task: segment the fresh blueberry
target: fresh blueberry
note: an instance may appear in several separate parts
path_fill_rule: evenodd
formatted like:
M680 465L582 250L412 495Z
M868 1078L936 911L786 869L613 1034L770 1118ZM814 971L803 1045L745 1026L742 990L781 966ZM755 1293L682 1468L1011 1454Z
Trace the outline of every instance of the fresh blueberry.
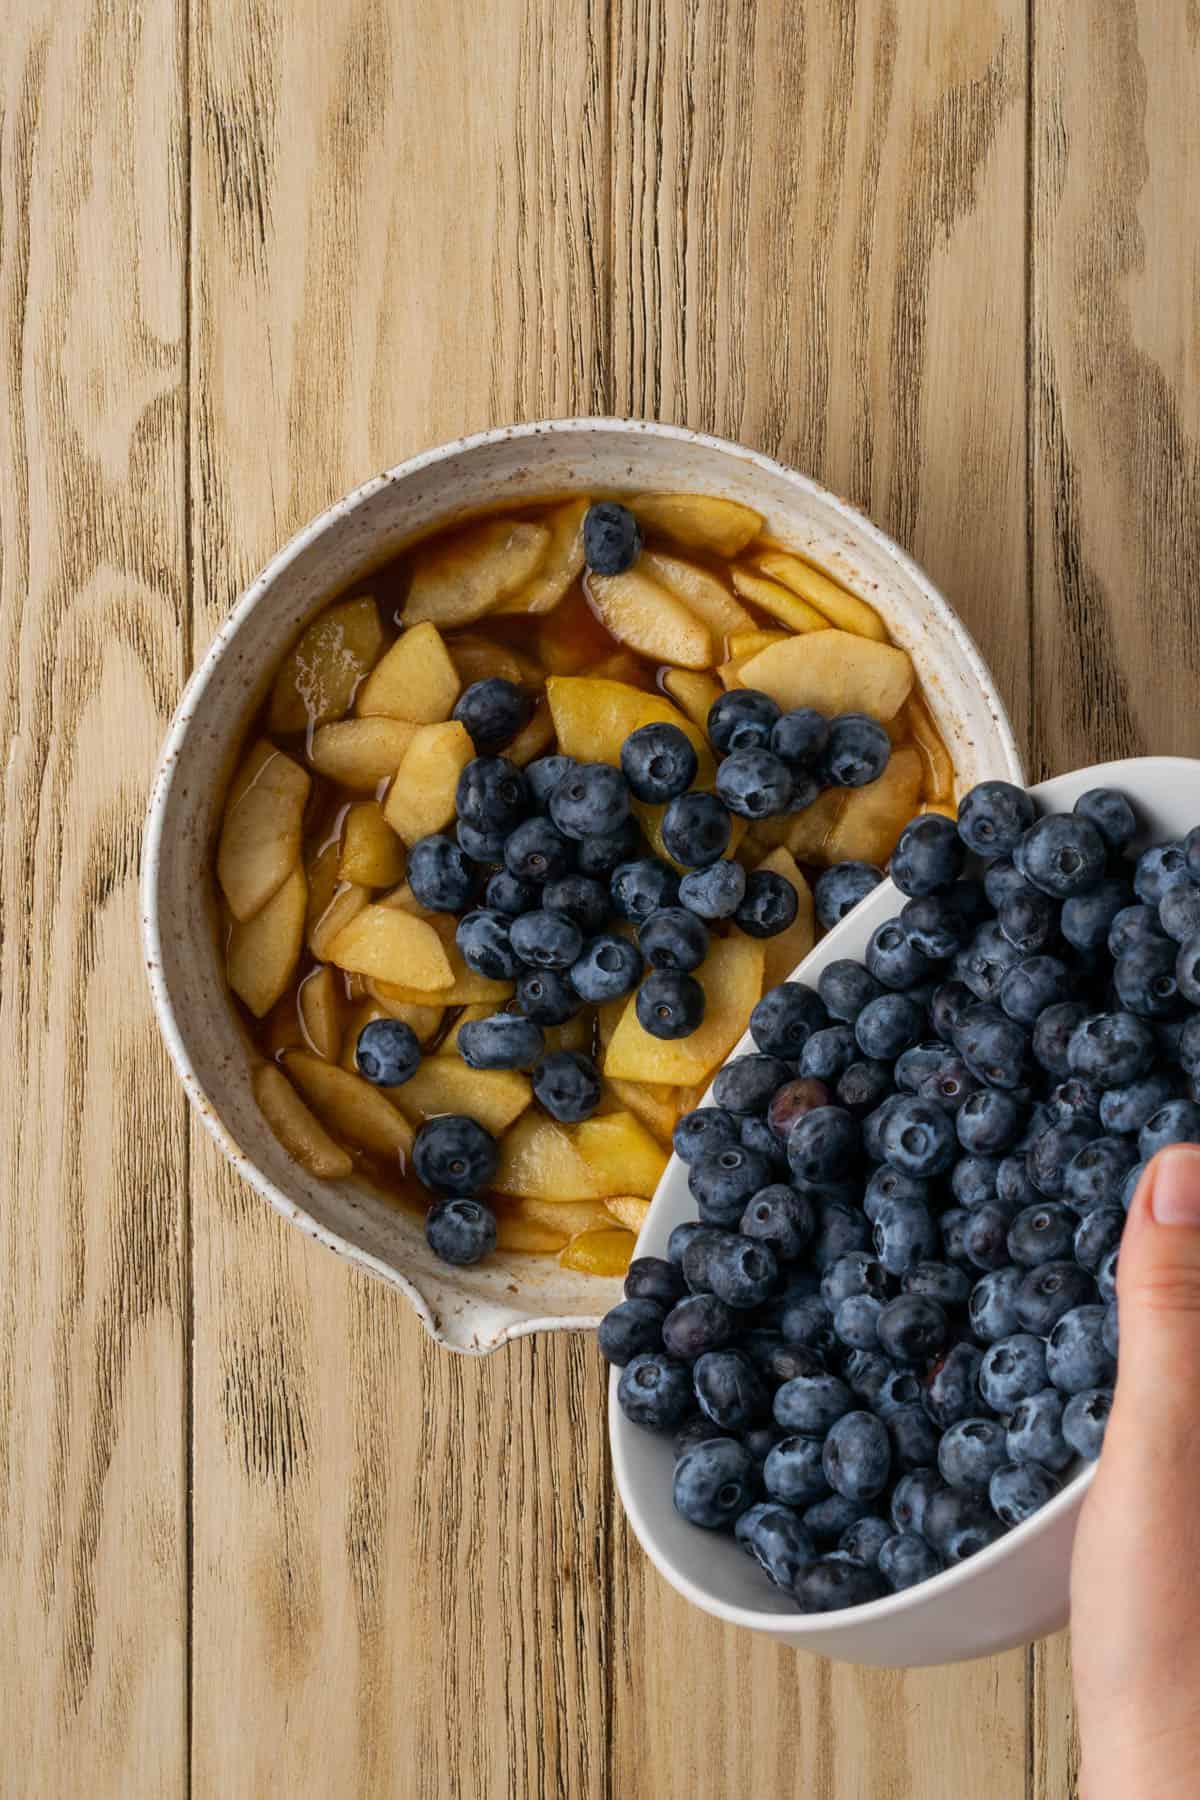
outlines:
M620 753L621 769L630 790L637 799L650 804L664 804L685 792L691 785L697 773L698 761L694 745L680 728L668 722L654 722L638 728L625 740Z
M583 940L579 927L564 914L545 909L538 909L527 912L510 922L509 939L513 951L523 964L533 967L555 969L566 969L576 962L582 950Z
M1068 1400L1063 1412L1062 1431L1067 1444L1080 1456L1089 1461L1096 1459L1100 1454L1112 1404L1112 1392L1109 1388L1100 1387L1075 1394Z
M785 1171L785 1163L779 1141L764 1116L746 1115L739 1118L739 1139L743 1145L764 1155L781 1176Z
M848 1067L858 1058L858 1046L854 1032L848 1025L838 1024L813 1034L804 1047L799 1062L799 1073L802 1078L817 1078L828 1084L835 1084Z
M1010 855L1036 817L1036 807L1027 793L1011 784L1000 781L989 781L976 785L958 804L958 831L968 849L985 858Z
M825 751L829 737L829 726L823 715L811 707L802 707L786 713L776 720L770 734L770 746L774 753L790 766L808 771L818 766Z
M986 1492L991 1476L1007 1459L1005 1427L996 1420L980 1417L963 1419L949 1427L943 1436L938 1451L938 1467L943 1479L952 1489L975 1493Z
M1071 1071L1069 1060L1069 1042L1075 1030L1089 1018L1089 1010L1083 1002L1067 1001L1048 1007L1039 1017L1034 1027L1032 1042L1033 1056L1040 1068L1059 1079L1066 1078Z
M710 1233L710 1229L697 1220L687 1220L672 1228L668 1238L667 1249L667 1256L670 1261L677 1265L682 1263L683 1256L690 1243Z
M1004 938L1024 957L1034 955L1053 947L1058 938L1061 908L1054 900L1035 889L1023 888L1004 901L997 911L997 923Z
M1064 1194L1069 1203L1079 1212L1087 1212L1093 1208L1116 1203L1125 1179L1138 1160L1137 1150L1131 1140L1115 1137L1099 1137L1079 1150L1068 1165L1064 1177Z
M763 1486L773 1500L792 1506L807 1506L825 1496L829 1490L822 1466L822 1444L820 1436L789 1435L777 1442L768 1453L763 1466Z
M419 1181L432 1192L452 1196L471 1196L490 1182L498 1166L499 1152L494 1138L473 1119L463 1115L443 1114L427 1120L417 1131L412 1152L412 1167Z
M1149 939L1128 951L1116 961L1113 971L1113 987L1120 1005L1128 1012L1144 1019L1165 1019L1180 1015L1185 1010L1185 998L1178 979L1177 963L1187 951L1180 952L1169 939Z
M705 1009L705 991L691 975L669 970L658 970L646 977L638 991L636 1002L637 1018L643 1029L657 1038L676 1039L691 1035L703 1020Z
M981 1403L979 1375L982 1364L982 1354L976 1346L961 1340L945 1354L929 1379L923 1398L924 1407L934 1425L943 1430L978 1411Z
M891 753L891 742L885 729L875 720L864 714L848 713L835 717L829 724L826 744L821 766L829 785L853 788L861 787L878 779L887 767Z
M774 1396L773 1411L776 1423L787 1432L823 1439L836 1420L854 1409L854 1397L845 1383L832 1373L821 1373L795 1378L779 1387Z
M1150 1117L1141 1129L1138 1139L1138 1153L1143 1162L1147 1161L1160 1150L1176 1143L1200 1144L1200 1105L1188 1099L1174 1099L1169 1101Z
M879 1517L871 1516L858 1521L847 1529L840 1538L838 1548L853 1561L865 1567L875 1567L884 1543L893 1535L889 1524Z
M907 995L900 993L885 993L867 1003L859 1013L854 1029L858 1045L865 1056L873 1060L893 1061L918 1041L924 1020L923 1010Z
M491 755L513 740L528 721L533 711L533 698L517 685L501 677L490 677L469 685L460 696L453 709L453 718L465 726L477 751L482 755Z
M954 1060L954 1050L938 1040L917 1043L900 1053L896 1060L894 1074L897 1088L916 1096L928 1076L940 1071L948 1062Z
M1069 1123L1076 1117L1082 1117L1098 1123L1100 1119L1100 1108L1105 1091L1093 1083L1076 1076L1071 1076L1053 1087L1046 1103L1053 1116L1050 1122L1062 1124Z
M1023 1269L1010 1265L984 1274L973 1288L968 1306L969 1321L975 1336L985 1343L996 1342L1022 1329L1024 1322L1017 1311L1017 1299L1024 1277Z
M823 1003L815 991L801 983L785 982L769 990L753 1008L749 1019L750 1032L759 1050L786 1060L799 1058L810 1035L828 1026L829 1018Z
M1030 1179L1039 1194L1050 1199L1060 1199L1067 1194L1068 1171L1074 1159L1082 1149L1101 1136L1098 1123L1076 1114L1066 1122L1052 1125L1035 1139L1026 1154L1026 1168ZM1086 1177L1080 1176L1081 1192Z
M892 1094L891 1066L885 1060L875 1059L856 1060L838 1079L834 1096L837 1103L863 1120L878 1108L884 1099Z
M937 1553L917 1533L907 1532L889 1536L877 1552L877 1566L891 1592L901 1592L918 1585L939 1573L942 1565Z
M707 1352L697 1359L693 1369L693 1385L700 1408L721 1429L739 1433L748 1430L769 1411L768 1394L759 1374L750 1360L736 1348Z
M890 1301L883 1309L878 1320L878 1334L881 1347L898 1362L919 1365L934 1357L945 1343L948 1328L945 1311L936 1301L920 1295L904 1294Z
M761 747L735 750L720 764L716 779L716 794L731 812L746 818L758 820L784 813L790 809L793 795L794 779L789 767L770 751Z
M694 1295L711 1295L710 1265L713 1254L721 1243L735 1234L706 1223L684 1246L681 1261L681 1272L689 1292Z
M762 1327L755 1327L743 1334L740 1340L740 1347L751 1359L773 1388L800 1375L820 1373L824 1366L819 1352L802 1346L788 1344L779 1333Z
M957 1204L972 1212L996 1200L1000 1158L972 1155L961 1156L951 1173L951 1190Z
M923 1396L923 1386L915 1372L907 1368L893 1368L886 1357L882 1359L887 1372L872 1392L865 1395L872 1410L885 1420L890 1418L898 1411L920 1403Z
M701 867L716 861L725 854L731 835L730 812L715 794L692 790L671 801L662 817L661 830L663 845L674 860L687 867Z
M965 857L965 847L953 822L939 814L932 813L913 820L902 832L890 864L890 875L901 892L911 897L933 896L950 889L962 873ZM952 954L953 947L944 954Z
M823 1107L808 1113L794 1124L787 1141L787 1154L789 1165L794 1175L808 1182L820 1184L839 1180L850 1172L860 1152L860 1130L857 1120L842 1108Z
M863 957L867 968L886 988L899 991L912 990L930 979L935 967L908 939L899 920L884 921L873 933Z
M979 1388L985 1402L994 1411L1001 1414L1010 1414L1020 1401L1035 1394L1047 1385L1047 1353L1041 1339L1026 1333L1016 1333L991 1345L985 1353L979 1373Z
M718 1073L713 1085L713 1097L717 1106L737 1115L760 1115L766 1113L769 1102L776 1091L789 1078L789 1065L775 1057L759 1053L739 1056L727 1063Z
M1102 1087L1123 1087L1151 1071L1156 1055L1156 1045L1152 1029L1145 1021L1126 1012L1096 1015L1079 1024L1069 1039L1068 1060L1071 1073L1093 1081Z
M1040 1266L1044 1263L1063 1260L1072 1253L1077 1225L1077 1217L1070 1207L1059 1202L1046 1201L1024 1208L1013 1220L1007 1234L1007 1249L1012 1261L1026 1268Z
M466 765L458 780L456 794L456 813L460 822L466 822L480 831L508 833L529 813L531 799L526 779L522 771L507 758L488 754L478 756Z
M475 876L467 856L458 844L442 833L421 838L409 851L405 873L413 895L420 905L434 911L459 913L468 905L475 887Z
M618 830L629 815L630 799L628 784L620 770L603 763L585 763L576 765L555 787L549 801L549 815L554 825L568 839L582 839L608 835Z
M851 1348L841 1361L840 1371L842 1378L858 1400L873 1410L878 1410L877 1401L886 1383L896 1375L891 1362L877 1347Z
M521 962L511 942L511 929L517 923L507 915L485 909L479 909L465 915L459 922L456 932L456 943L468 967L486 979L505 980L514 978L521 970Z
M936 1102L954 1117L972 1094L980 1091L980 1083L961 1058L949 1054L937 1068L930 1070L920 1078L916 1090L918 1097Z
M767 938L776 935L789 927L796 917L798 906L797 890L785 877L772 871L760 868L751 872L747 878L745 893L734 914L735 922L744 933L757 938Z
M576 759L567 755L551 754L537 759L526 767L525 774L532 803L537 810L545 811L554 788L576 764Z
M900 913L900 922L909 944L930 961L946 961L955 955L972 935L972 925L949 894L937 893L909 899ZM895 879L894 862L891 871Z
M941 1487L931 1495L925 1511L924 1533L928 1541L945 1562L953 1566L986 1548L1003 1534L1004 1527L992 1512L984 1492Z
M753 1502L756 1484L756 1470L752 1457L743 1446L729 1439L712 1439L692 1447L675 1464L673 1480L673 1500L678 1512L692 1524L713 1530L726 1528Z
M461 1059L474 1069L523 1069L531 1067L541 1056L544 1048L544 1036L540 1026L520 1016L501 1012L479 1020L468 1020L460 1028L456 1042Z
M1001 1466L992 1474L988 1491L991 1508L1004 1525L1013 1527L1030 1518L1057 1493L1059 1484L1053 1474L1036 1463L1028 1462L1016 1464L1010 1462Z
M947 1262L927 1259L914 1264L901 1278L901 1287L905 1293L923 1296L934 1300L945 1309L965 1307L968 1301L972 1284L970 1276L962 1269Z
M513 876L507 869L502 868L495 871L487 882L484 895L484 902L487 909L515 918L523 913L536 907L541 903L542 890ZM411 887L412 859L411 852L408 867Z
M652 1300L627 1298L611 1309L600 1322L597 1333L597 1342L602 1355L612 1364L623 1367L636 1355L656 1351L662 1348L662 1327L665 1316L664 1307ZM474 1201L447 1204L473 1205Z
M816 1557L815 1544L797 1516L787 1506L758 1504L737 1520L735 1533L773 1583L790 1593L801 1573ZM752 1513L753 1520L743 1533L743 1524Z
M642 971L641 953L636 946L616 934L603 933L593 938L585 944L579 957L570 970L570 983L583 1000L595 1004L620 997L632 991L640 979Z
M1101 1301L1107 1306L1114 1302L1117 1296L1117 1274L1119 1255L1119 1245L1108 1252L1102 1261L1096 1275L1096 1290Z
M1003 1011L1017 1022L1028 1027L1034 1025L1040 1014L1053 1005L1060 1004L1071 992L1073 981L1071 973L1058 958L1043 955L1027 958L1006 972L1000 985L998 996Z
M852 1501L839 1494L827 1493L825 1497L808 1506L802 1513L802 1523L819 1547L833 1547L850 1526L873 1512L869 1503ZM856 1567L846 1559L840 1566L851 1568Z
M870 1351L878 1344L877 1323L882 1302L873 1296L864 1294L848 1295L836 1304L833 1315L834 1331L839 1341L851 1350Z
M926 1206L912 1200L895 1200L884 1203L873 1223L873 1242L880 1264L890 1275L901 1277L917 1264L932 1257L938 1248L939 1236L937 1226Z
M1013 1216L1026 1207L1041 1204L1041 1196L1029 1178L1025 1154L1018 1153L1002 1159L996 1173L996 1198L1009 1209Z
M592 1062L580 1053L562 1050L544 1057L532 1070L532 1087L535 1098L552 1117L564 1123L576 1123L590 1116L599 1102L601 1091L601 1080Z
M637 819L631 815L613 832L590 836L575 843L575 859L577 872L590 878L607 880L615 868L638 857L643 848L640 830Z
M1008 901L1021 894L1029 895L1036 892L1016 867L1011 857L1007 855L989 860L983 872L983 883L987 899L993 910L998 914Z
M458 1196L440 1200L430 1208L425 1219L425 1236L430 1247L441 1260L457 1266L471 1265L486 1257L495 1248L497 1231L495 1218L490 1208L478 1199Z
M814 898L818 921L829 931L883 881L883 872L875 866L864 862L848 861L833 865L819 876L815 885Z
M948 1262L960 1268L974 1272L966 1253L965 1240L966 1228L972 1215L964 1208L953 1207L946 1210L939 1218L939 1227L941 1231L943 1253Z
M1102 880L1086 893L1073 896L1063 904L1061 915L1062 934L1069 944L1087 956L1098 952L1106 945L1115 920L1132 902L1132 889L1127 881L1116 879Z
M1095 1286L1090 1275L1072 1262L1062 1260L1044 1264L1028 1271L1022 1278L1015 1300L1015 1311L1022 1329L1043 1336L1048 1336L1060 1318L1076 1307L1090 1303L1095 1297Z
M1175 977L1179 993L1188 1004L1194 1007L1200 1007L1200 932L1189 938L1179 949L1175 967Z
M978 1270L993 1271L1004 1268L1009 1260L1007 1237L1012 1218L1011 1210L997 1199L985 1202L970 1212L963 1230L963 1248L968 1259Z
M955 979L941 983L935 990L928 1007L930 1022L936 1036L945 1043L951 1043L956 1029L964 1014L976 1004L976 997L964 983Z
M889 1506L891 1520L897 1532L918 1534L922 1532L928 1502L934 1493L941 1491L943 1483L933 1466L915 1469L902 1475L893 1489Z
M679 881L678 896L680 904L700 918L713 921L732 917L743 900L746 887L746 871L739 862L722 858L704 868L690 871Z
M928 1100L906 1096L890 1112L882 1133L883 1158L900 1173L923 1178L948 1172L956 1157L957 1147L952 1117L942 1106Z
M667 1314L662 1326L662 1338L665 1349L672 1356L686 1363L694 1362L699 1356L732 1343L740 1328L733 1312L714 1295L707 1293L693 1293L678 1301Z
M1167 889L1175 883L1190 880L1187 862L1187 854L1183 842L1170 842L1146 850L1137 861L1134 878L1134 886L1139 899L1147 906L1158 907Z
M1064 1393L1071 1394L1111 1384L1116 1372L1115 1360L1106 1348L1103 1336L1106 1308L1099 1305L1085 1305L1073 1309L1058 1320L1047 1340L1045 1356L1046 1371L1050 1383Z
M644 963L652 969L692 972L703 962L709 948L709 936L706 926L696 915L682 907L665 906L649 914L640 926L638 940Z
M1023 960L1021 954L1003 934L995 919L981 924L971 940L954 958L953 966L955 974L975 995L978 1000L985 1003L997 1001L1006 975Z
M721 696L712 704L707 717L707 735L714 750L721 756L746 748L766 748L770 743L773 728L782 715L779 706L765 694L752 689L733 689Z
M591 572L604 576L620 575L633 566L640 552L642 544L642 532L636 517L629 509L614 500L592 503L585 515L583 536L585 563Z
M899 1407L887 1414L885 1419L892 1448L893 1470L908 1472L935 1464L940 1433L929 1417L923 1406L919 1402Z
M961 1145L970 1155L1001 1156L1015 1144L1025 1123L1026 1109L1012 1094L1000 1089L985 1088L967 1096L955 1116L956 1132Z
M543 1026L552 1026L563 1024L579 1010L580 1000L577 991L566 976L552 969L526 970L521 971L516 983L515 992L516 1003L524 1016Z
M1036 1393L1021 1400L1011 1413L1006 1434L1006 1450L1009 1461L1017 1463L1034 1463L1056 1474L1062 1474L1072 1461L1072 1451L1063 1436L1064 1397L1053 1387L1044 1387Z
M886 1298L889 1292L889 1284L885 1270L877 1260L866 1252L854 1250L839 1258L822 1274L820 1288L821 1296L829 1307L834 1308L841 1301L852 1296L869 1295L877 1299Z
M884 991L882 987L860 963L845 958L828 963L819 976L818 991L830 1018L853 1025L865 1006Z
M1104 875L1107 858L1105 840L1092 822L1080 814L1046 816L1037 821L1020 841L1021 870L1035 887L1055 898L1066 899L1093 887Z
M1089 790L1076 801L1074 811L1087 819L1096 827L1111 852L1118 853L1127 848L1137 834L1138 822L1132 807L1124 794L1114 789L1101 787Z
M1094 1276L1110 1251L1118 1246L1123 1231L1125 1214L1119 1205L1098 1205L1086 1214L1077 1224L1073 1242L1075 1261Z
M929 1209L932 1191L930 1183L902 1173L885 1164L874 1170L863 1194L863 1212L873 1225L887 1206L896 1203L914 1204Z
M733 1115L718 1107L712 1106L693 1110L681 1116L673 1131L673 1147L683 1162L690 1165L706 1155L737 1144L739 1140L737 1121Z
M745 1148L740 1143L708 1152L693 1163L689 1171L689 1188L706 1223L735 1227L751 1197L771 1182L771 1166L766 1157Z
M465 819L459 818L455 826L457 845L464 857L477 864L497 867L505 862L506 838L504 831L491 827L477 827Z
M891 1467L891 1443L887 1428L879 1418L867 1411L851 1411L839 1418L830 1428L824 1443L822 1459L826 1479L833 1490L849 1500L868 1501L879 1495L886 1486Z
M852 1560L839 1560L834 1556L828 1556L808 1565L798 1575L793 1592L800 1610L807 1614L822 1614L864 1604L884 1596L889 1591L877 1569L867 1568Z
M652 1256L642 1256L631 1261L624 1280L625 1298L652 1300L666 1311L682 1296L685 1290L681 1273L676 1265L665 1259Z
M829 1311L818 1293L795 1296L785 1302L779 1314L779 1327L784 1341L792 1346L815 1350L819 1354L825 1355L833 1348L835 1343Z
M777 1284L779 1271L774 1253L767 1244L731 1234L729 1238L714 1246L709 1258L709 1280L713 1292L728 1305L740 1311L750 1310L765 1301Z
M833 1104L833 1093L825 1083L814 1077L803 1077L787 1082L775 1091L767 1110L768 1123L779 1144L785 1144L795 1123L810 1112Z
M795 1261L803 1252L813 1236L815 1221L811 1201L791 1187L783 1184L771 1184L753 1195L746 1206L739 1225L743 1237L769 1246L780 1262Z
M539 897L534 889L527 904L516 909L521 912L529 911L540 905L549 912L563 915L574 923L586 938L601 931L607 921L609 912L609 893L606 885L593 878L573 872L547 884ZM499 876L493 878L493 883L499 880Z
M572 843L561 834L549 820L533 817L516 826L506 839L503 852L503 861L510 873L533 884L542 885L563 875L570 869L573 858Z
M409 1080L416 1073L421 1061L421 1048L415 1033L408 1024L391 1018L373 1020L362 1028L355 1043L355 1064L359 1074L374 1085L384 1087L398 1086Z

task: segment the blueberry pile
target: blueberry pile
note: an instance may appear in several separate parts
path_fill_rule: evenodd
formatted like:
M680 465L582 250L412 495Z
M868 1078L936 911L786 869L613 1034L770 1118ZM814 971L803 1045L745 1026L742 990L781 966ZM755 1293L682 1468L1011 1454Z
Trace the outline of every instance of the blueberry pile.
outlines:
M618 1403L633 1423L674 1437L674 1505L695 1526L728 1531L805 1613L856 1605L912 1586L978 1552L1051 1499L1076 1457L1096 1458L1103 1440L1117 1364L1116 1267L1124 1219L1146 1159L1174 1141L1200 1142L1200 832L1131 857L1138 821L1123 794L1094 789L1067 815L1039 816L1030 796L1007 783L986 782L963 798L956 823L930 813L902 833L890 869L906 905L874 932L862 962L833 961L813 988L788 981L765 995L750 1018L756 1051L727 1064L713 1085L712 1104L681 1118L674 1136L700 1216L672 1231L666 1258L637 1258L599 1334L602 1353L621 1369Z

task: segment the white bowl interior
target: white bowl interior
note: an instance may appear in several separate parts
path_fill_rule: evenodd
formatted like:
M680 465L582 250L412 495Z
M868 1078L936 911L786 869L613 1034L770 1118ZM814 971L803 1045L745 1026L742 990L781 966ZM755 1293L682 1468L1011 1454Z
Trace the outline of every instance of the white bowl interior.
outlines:
M227 994L204 897L223 787L246 727L264 696L274 667L305 623L333 596L433 528L491 503L598 489L703 492L742 500L766 515L767 529L784 545L808 555L881 610L896 641L910 652L964 788L987 775L1022 779L1020 760L1002 703L972 640L920 570L860 514L810 481L753 452L673 428L625 421L575 420L494 432L428 453L368 483L303 530L253 584L217 638L181 701L154 786L144 853L143 916L150 980L168 1047L204 1121L244 1176L280 1211L324 1243L403 1288L434 1335L456 1349L482 1351L530 1328L595 1325L620 1285L564 1271L550 1258L501 1254L479 1268L451 1271L428 1251L419 1222L361 1182L317 1182L291 1160L265 1124L250 1093L248 1057Z
M936 1662L987 1654L1057 1629L1066 1622L1070 1549L1077 1513L1092 1472L1086 1464L1042 1512L972 1560L906 1593L852 1610L810 1618L800 1614L729 1537L691 1527L674 1509L671 1497L672 1454L669 1441L629 1424L616 1403L617 1370L610 1379L610 1435L618 1489L635 1533L658 1568L685 1597L724 1620L777 1634L789 1642L858 1661L897 1664ZM1178 758L1146 758L1110 763L1056 778L1031 790L1047 811L1068 811L1083 792L1100 785L1118 787L1134 801L1144 828L1140 846L1180 837L1200 818L1200 762ZM827 936L796 970L794 978L814 986L824 966L838 958L861 958L875 927L898 912L904 898L888 880ZM673 1226L696 1215L684 1164L672 1156L639 1239L638 1255L663 1255ZM732 1054L754 1049L748 1034Z

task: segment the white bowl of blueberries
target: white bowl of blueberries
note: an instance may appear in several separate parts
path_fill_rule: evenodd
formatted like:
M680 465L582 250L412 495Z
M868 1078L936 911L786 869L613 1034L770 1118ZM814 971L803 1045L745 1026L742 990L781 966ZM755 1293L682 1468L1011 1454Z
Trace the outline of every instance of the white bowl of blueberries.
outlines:
M1117 1364L1116 1264L1123 1220L1144 1162L1159 1148L1200 1134L1200 762L1153 757L1095 767L1025 790L993 780L967 793L954 820L927 814L903 833L890 872L753 1012L750 1029L696 1111L683 1119L618 1305L599 1330L611 1371L611 1440L619 1491L641 1544L673 1587L709 1613L796 1646L864 1663L914 1665L986 1655L1057 1629L1067 1621L1070 1553L1077 1516L1104 1434Z

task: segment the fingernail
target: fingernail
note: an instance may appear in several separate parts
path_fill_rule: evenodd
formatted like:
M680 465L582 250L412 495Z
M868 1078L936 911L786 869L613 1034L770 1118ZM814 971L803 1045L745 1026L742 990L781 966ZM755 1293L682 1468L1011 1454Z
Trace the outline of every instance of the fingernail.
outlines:
M1160 1153L1153 1164L1151 1206L1154 1219L1160 1224L1172 1226L1200 1227L1200 1145L1175 1145Z

